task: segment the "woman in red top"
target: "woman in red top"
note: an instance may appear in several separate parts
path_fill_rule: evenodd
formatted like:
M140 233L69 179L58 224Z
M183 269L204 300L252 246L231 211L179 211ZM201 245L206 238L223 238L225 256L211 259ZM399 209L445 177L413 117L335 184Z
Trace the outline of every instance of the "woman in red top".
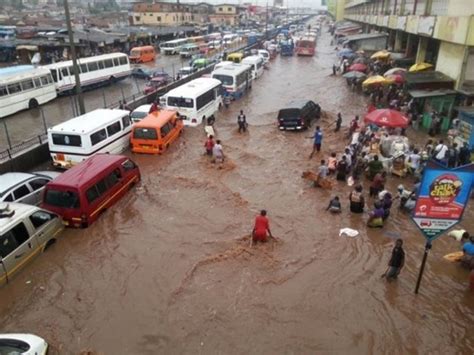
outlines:
M206 141L204 145L205 149L206 149L206 153L208 156L212 156L213 152L213 148L215 144L213 140L213 135L210 135Z
M253 230L252 235L253 242L259 242L257 241L266 242L267 240L267 232L269 237L273 238L269 226L269 221L265 214L267 214L266 210L262 210L255 220L255 225Z

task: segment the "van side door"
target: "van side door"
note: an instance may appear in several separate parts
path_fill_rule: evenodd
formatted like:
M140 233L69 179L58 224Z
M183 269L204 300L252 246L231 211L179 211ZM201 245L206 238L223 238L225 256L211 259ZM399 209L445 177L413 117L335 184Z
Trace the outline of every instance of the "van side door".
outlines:
M24 222L20 222L5 233L0 236L0 255L2 258L2 262L3 266L1 268L0 275L3 274L0 278L0 283L6 282L5 271L10 277L25 265L27 261L31 258L38 249L38 244L33 233L29 232Z
M28 204L33 205L37 204L40 201L35 201L35 198L33 192L30 188L26 182L20 185L13 190L14 201L16 202Z

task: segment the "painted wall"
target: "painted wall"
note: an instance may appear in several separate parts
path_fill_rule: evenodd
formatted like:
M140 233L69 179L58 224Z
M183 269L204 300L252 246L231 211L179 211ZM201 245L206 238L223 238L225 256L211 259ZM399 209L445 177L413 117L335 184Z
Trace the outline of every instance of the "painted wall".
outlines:
M472 0L451 0L449 1L448 10L448 16L467 16L474 15L474 1Z
M456 81L456 87L458 87L460 78L462 71L463 63L465 56L465 46L447 42L441 42L437 61L436 70L441 72L447 75Z

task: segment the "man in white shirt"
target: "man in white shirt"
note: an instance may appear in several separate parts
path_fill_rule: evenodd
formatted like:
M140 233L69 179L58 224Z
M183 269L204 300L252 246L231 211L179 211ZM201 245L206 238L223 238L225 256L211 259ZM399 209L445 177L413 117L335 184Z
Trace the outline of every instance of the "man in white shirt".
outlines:
M224 159L224 155L222 146L220 140L217 140L215 145L214 146L212 151L213 155L213 158L216 163L223 163Z
M409 155L408 160L408 167L411 174L415 174L418 173L420 166L421 157L417 148L415 148L412 154Z
M440 140L438 145L436 146L434 151L435 157L435 158L438 162L443 163L445 162L446 154L448 150L448 147L444 144L443 140Z

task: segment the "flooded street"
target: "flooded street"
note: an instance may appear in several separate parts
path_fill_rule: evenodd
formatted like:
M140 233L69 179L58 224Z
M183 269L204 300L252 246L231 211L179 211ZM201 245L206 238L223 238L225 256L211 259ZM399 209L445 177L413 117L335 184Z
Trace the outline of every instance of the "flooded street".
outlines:
M59 242L20 273L11 284L0 290L0 320L3 332L32 332L46 339L57 354L77 354L81 351L92 350L107 354L469 354L474 352L474 337L472 333L474 298L468 287L468 272L441 257L460 248L460 244L444 236L433 242L419 296L413 293L424 247L424 239L408 215L399 211L397 201L383 229L369 230L364 226L368 216L349 213L349 186L338 181L332 191L312 188L301 176L303 171L316 168L332 151L341 152L347 142L343 133L333 133L334 126L329 127L338 111L342 112L345 127L354 115L366 112L365 98L350 91L342 78L329 76L336 55L326 32L319 41L315 58L278 57L245 97L218 115L215 127L227 158L223 169L218 169L203 156L205 135L202 127L186 129L182 137L162 156L132 155L142 171L142 183L86 230L65 230ZM312 146L311 133L279 132L276 125L276 113L286 102L298 98L311 99L320 104L325 114L319 123L325 135L322 152L308 161ZM279 241L251 247L247 238L253 227L254 217L262 207L267 209L272 231ZM394 242L399 236L405 240L406 264L397 282L388 283L382 279ZM325 211L329 198L339 195L343 205L343 213L337 217ZM240 135L237 131L237 114L241 108L247 116L250 132ZM474 229L472 200L460 225L469 230ZM361 234L354 238L339 237L339 228L355 228ZM411 187L411 181L390 177L388 185L391 192L400 182Z

